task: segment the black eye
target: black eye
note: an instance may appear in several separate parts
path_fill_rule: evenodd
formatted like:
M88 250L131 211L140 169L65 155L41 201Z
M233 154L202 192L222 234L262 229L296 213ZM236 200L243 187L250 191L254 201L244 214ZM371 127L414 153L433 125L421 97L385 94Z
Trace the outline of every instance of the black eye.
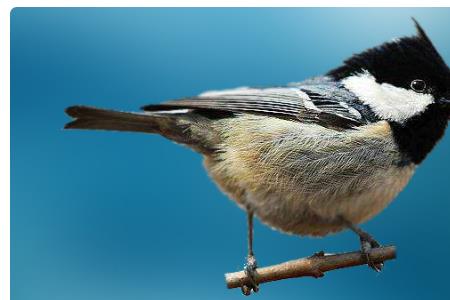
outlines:
M416 79L411 82L410 86L415 92L419 92L420 93L424 92L426 88L426 82L420 79Z

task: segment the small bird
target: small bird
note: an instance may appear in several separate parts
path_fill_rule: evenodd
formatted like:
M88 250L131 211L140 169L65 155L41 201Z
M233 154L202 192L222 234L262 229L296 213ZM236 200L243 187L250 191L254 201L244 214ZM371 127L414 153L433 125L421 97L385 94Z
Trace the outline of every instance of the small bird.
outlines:
M282 86L263 88L244 87L220 91L208 91L197 96L144 106L142 113L113 111L84 106L67 107L66 112L73 119L65 128L76 129L128 131L159 134L177 143L185 145L203 155L205 167L216 184L247 213L248 227L248 254L245 268L250 284L243 286L242 291L247 295L258 290L255 274L257 265L253 250L253 215L257 216L263 223L282 232L296 235L323 236L346 229L354 231L360 238L361 252L370 267L377 271L381 270L383 263L375 263L370 260L370 250L381 246L373 237L357 226L381 212L407 184L416 169L443 136L450 116L450 70L418 22L413 18L417 32L414 36L399 38L352 56L340 66L321 76Z

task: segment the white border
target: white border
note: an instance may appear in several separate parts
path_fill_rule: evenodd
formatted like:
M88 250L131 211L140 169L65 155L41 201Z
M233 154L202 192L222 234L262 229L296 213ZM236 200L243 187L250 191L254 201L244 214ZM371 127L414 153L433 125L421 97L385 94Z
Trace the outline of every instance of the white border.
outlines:
M343 0L339 1L335 0L131 0L127 1L121 0L63 0L44 0L40 1L36 0L15 0L8 3L2 3L1 7L9 11L14 7L450 7L449 0L430 0L426 1L412 0L408 1L394 0Z
M208 0L154 0L150 1L138 0L125 1L121 0L105 0L101 1L85 0L74 1L70 0L61 1L51 0L42 1L19 0L15 1L0 1L0 34L2 49L0 56L0 96L0 134L3 142L0 148L1 156L0 164L1 168L0 179L0 269L0 299L10 299L10 11L15 7L300 7L336 7L337 1L341 7L450 7L450 2L446 0L409 1L406 5L405 1L383 0L373 0L365 1L349 0L336 1L326 0L306 0L302 1L286 0Z
M0 205L0 299L10 299L10 59L10 27L9 14L11 7L11 3L2 3L0 13L0 35L2 48L0 54L0 133L2 143L0 147Z

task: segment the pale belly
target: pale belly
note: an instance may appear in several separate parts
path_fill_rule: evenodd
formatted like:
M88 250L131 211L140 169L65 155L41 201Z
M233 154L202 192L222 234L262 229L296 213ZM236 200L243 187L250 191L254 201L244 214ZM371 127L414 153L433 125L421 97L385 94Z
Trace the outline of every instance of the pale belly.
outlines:
M324 186L323 191L316 191L312 193L306 193L299 189L288 189L278 188L267 189L268 185L262 182L260 186L247 187L232 181L215 178L222 190L242 208L246 210L252 210L259 219L268 226L286 233L301 235L322 236L340 231L347 228L342 219L348 220L354 224L359 224L370 219L382 211L404 188L414 173L415 166L393 167L387 170L380 170L366 177L358 178L354 184L360 185L357 190L343 186L341 190L328 189Z
M343 218L355 224L366 221L384 209L406 185L414 173L415 165L400 166L400 153L392 139L389 125L384 121L354 131L350 134L338 133L318 126L298 125L283 121L254 119L250 120L242 120L247 131L237 132L227 137L219 154L205 157L205 165L210 175L224 192L240 206L245 209L252 210L262 222L278 230L292 234L321 236L344 229ZM248 132L249 127L253 132Z
M245 199L245 205L253 210L260 220L271 227L287 233L303 235L321 236L345 229L345 224L341 223L343 218L355 224L359 224L368 220L376 215L384 209L398 194L405 186L414 172L414 167L406 167L400 168L394 167L389 170L380 172L361 180L359 184L363 184L364 191L353 192L344 190L340 193L328 193L302 194L295 191L282 191L264 192L263 190L247 193Z

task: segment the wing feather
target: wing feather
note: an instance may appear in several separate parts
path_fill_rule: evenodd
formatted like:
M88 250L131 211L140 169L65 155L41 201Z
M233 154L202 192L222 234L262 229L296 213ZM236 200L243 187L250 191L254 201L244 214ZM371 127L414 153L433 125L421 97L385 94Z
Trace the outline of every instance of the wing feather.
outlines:
M195 97L173 100L160 104L143 106L144 111L167 111L179 109L188 109L195 112L213 112L217 118L217 113L224 112L227 117L232 113L242 113L259 114L301 122L312 122L339 130L357 127L375 121L362 116L368 113L359 111L368 108L356 105L357 97L348 91L329 81L325 81L321 83L290 86L258 89L254 88L241 88L230 90L206 92Z

